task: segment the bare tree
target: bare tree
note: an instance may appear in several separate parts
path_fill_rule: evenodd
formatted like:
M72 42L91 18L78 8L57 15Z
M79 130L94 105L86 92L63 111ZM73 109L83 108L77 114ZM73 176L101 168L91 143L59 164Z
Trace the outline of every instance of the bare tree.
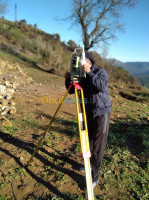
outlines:
M0 0L0 15L5 14L7 11L7 2L5 0L5 2L2 0Z
M123 26L124 25L120 24L119 20L123 11L127 8L132 8L136 5L137 1L138 0L73 0L73 9L71 14L67 19L71 20L75 25L80 25L81 27L82 33L82 37L85 49L87 51L91 48L97 44L104 43L105 43L110 39L115 38L115 34L117 30L123 30Z
M67 43L67 44L72 52L74 51L74 50L77 46L77 45L73 40L69 40Z

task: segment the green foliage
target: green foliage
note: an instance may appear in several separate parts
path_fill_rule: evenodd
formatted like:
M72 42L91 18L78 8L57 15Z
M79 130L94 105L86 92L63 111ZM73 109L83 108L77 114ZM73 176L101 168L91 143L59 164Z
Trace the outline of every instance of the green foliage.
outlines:
M8 127L4 126L3 129L4 132L9 134L12 135L16 134L19 130L19 128L15 127Z
M6 196L0 195L0 200L7 200L9 198Z
M131 199L146 199L148 196L149 185L148 184L149 178L149 174L144 171L138 164L139 160L135 157L132 157L128 151L123 148L122 148L116 147L118 148L115 148L113 157L110 159L106 156L103 162L103 166L101 172L103 174L104 178L103 189L107 189L107 190L113 187L117 188L119 191L118 197L122 197L120 198L123 199L122 196L126 199L130 197L131 195ZM124 191L124 187L127 191L131 192L127 194Z
M133 84L138 85L138 82L136 78L131 75L125 70L121 67L118 68L113 66L109 66L111 67L107 68L107 70L109 73L111 79L114 80L121 81L125 83L126 84Z
M54 178L54 182L60 181L66 183L66 179L64 175L65 174L61 172L57 172L59 173L56 173Z
M141 84L142 85L149 88L149 74L144 74L146 75L138 75L136 76L139 81Z
M39 123L35 120L31 118L26 117L26 118L21 121L21 129L25 128L26 127L36 127L38 124Z
M72 40L70 40L67 42L68 46L72 52L73 52L76 47L77 47L76 43Z
M27 23L28 22L24 19L23 19L19 21L19 24L26 25Z
M3 190L5 186L4 183L0 183L0 190Z
M57 40L60 40L60 35L56 33L57 34L53 34L53 38Z
M14 135L16 134L21 130L27 127L37 127L38 123L38 122L29 117L25 117L27 118L21 119L12 120L12 122L13 126L11 127L2 127L3 132L6 133L11 134L9 135Z
M0 20L0 34L2 35L2 39L0 41L1 42L5 41L5 46L7 46L12 49L12 50L17 48L17 55L20 59L27 60L24 58L28 57L29 51L32 58L32 59L37 58L37 63L45 67L42 69L50 70L51 67L56 69L57 73L61 73L62 69L63 68L64 68L68 69L71 55L71 53L68 49L67 45L64 45L60 40L60 35L56 33L57 34L50 35L52 34L47 34L37 28L37 25L32 26L27 24L25 20L21 20L18 22L13 22L5 20ZM10 54L13 51L9 51ZM5 49L2 50L5 51Z
M25 175L26 171L25 168L21 167L20 168L16 168L15 170L17 174L18 172L19 176L23 177L21 176Z
M65 200L83 200L83 197L81 195L77 194L65 193ZM64 199L59 197L56 195L55 195L50 199L53 200L64 200Z
M65 199L68 200L66 199L73 200L83 200L83 197L80 195L76 194L66 193L65 196L66 196Z
M0 165L6 165L6 161L2 160L0 161Z

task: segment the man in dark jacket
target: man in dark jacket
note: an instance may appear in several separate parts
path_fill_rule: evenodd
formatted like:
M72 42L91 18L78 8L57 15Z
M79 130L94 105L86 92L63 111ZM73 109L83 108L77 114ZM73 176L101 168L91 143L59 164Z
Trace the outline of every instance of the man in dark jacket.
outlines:
M88 100L87 101L86 105L85 103L87 120L89 139L91 153L91 157L90 161L91 163L92 177L93 187L95 187L98 183L99 172L102 162L106 145L108 133L109 132L110 112L111 102L108 90L109 84L109 80L107 72L103 69L94 66L94 61L92 57L89 53L85 52L86 62L84 66L83 65L83 70L86 71L86 78L82 79L81 83L83 88L84 93L84 97ZM65 77L66 80L65 83L67 89L71 83L71 78L70 73L66 72ZM74 88L72 87L70 91L70 94L74 93Z

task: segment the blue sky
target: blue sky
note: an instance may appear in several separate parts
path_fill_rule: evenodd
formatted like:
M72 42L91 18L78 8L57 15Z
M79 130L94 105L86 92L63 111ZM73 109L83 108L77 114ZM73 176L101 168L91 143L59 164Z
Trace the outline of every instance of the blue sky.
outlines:
M82 45L80 31L80 29L74 28L71 27L70 22L61 22L56 20L56 18L63 18L67 17L70 13L71 9L71 0L11 0L7 0L8 4L8 12L4 17L9 20L14 21L15 13L15 4L17 4L17 18L18 20L22 19L26 19L27 24L37 24L39 28L48 33L59 33L61 37L61 40L66 42L71 39L75 41L78 44ZM119 60L123 62L132 61L144 61L149 62L149 4L149 0L139 0L139 2L134 9L131 9L124 12L121 21L125 26L125 33L118 33L117 36L118 40L110 41L110 44L107 49L107 58L114 58ZM93 49L101 53L100 49Z

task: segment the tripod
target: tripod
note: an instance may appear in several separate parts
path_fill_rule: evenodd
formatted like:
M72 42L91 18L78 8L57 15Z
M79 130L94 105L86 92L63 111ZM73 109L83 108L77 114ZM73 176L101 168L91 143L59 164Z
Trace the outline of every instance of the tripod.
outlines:
M26 167L28 167L33 158L39 147L42 143L44 139L44 138L49 130L51 125L55 118L55 117L69 92L72 86L74 86L75 92L76 102L77 112L78 124L79 132L81 147L82 156L84 159L85 172L86 178L86 182L88 197L89 200L94 200L94 197L92 185L92 180L90 164L90 160L91 154L90 149L88 136L88 132L85 107L84 99L84 95L82 87L80 83L76 81L76 82L74 81L72 85L70 85L67 91L63 97L61 102L58 107L55 113L50 121L48 126L45 132L42 134L38 144L35 149L29 160L25 166Z

